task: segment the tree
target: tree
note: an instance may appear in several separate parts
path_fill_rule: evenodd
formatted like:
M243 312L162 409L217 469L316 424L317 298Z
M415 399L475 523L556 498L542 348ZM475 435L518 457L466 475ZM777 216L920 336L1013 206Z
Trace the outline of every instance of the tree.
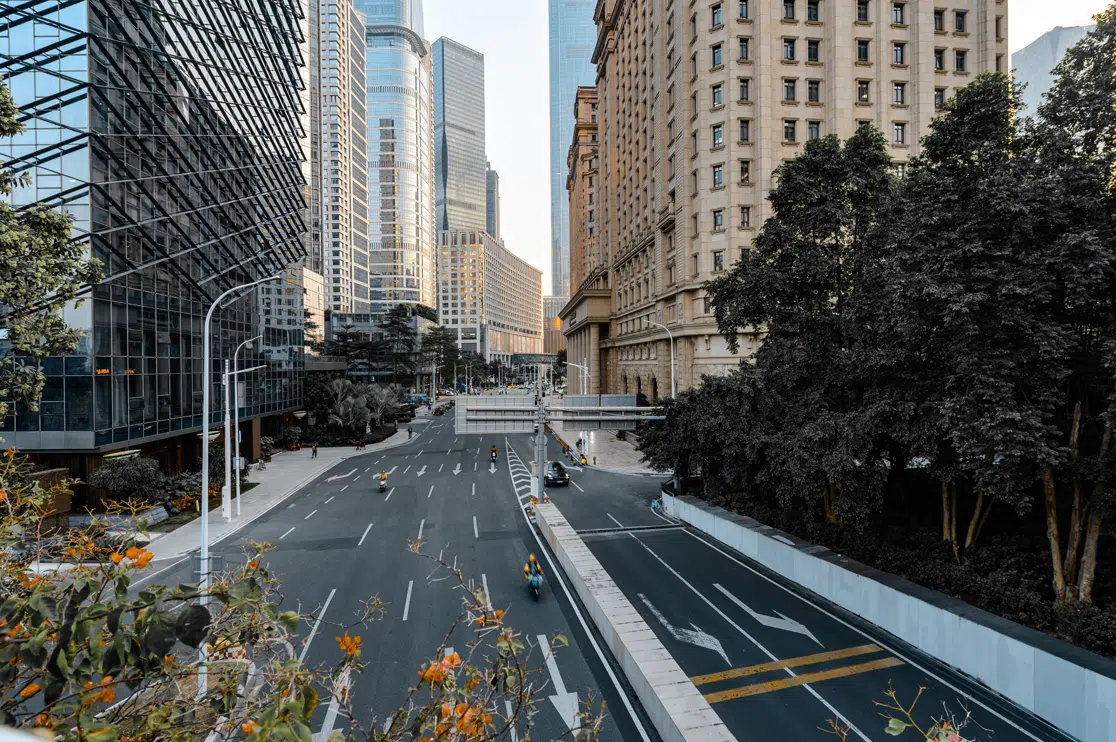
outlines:
M321 328L315 320L314 316L310 310L304 308L304 343L311 348L320 348L322 344Z
M106 490L111 498L118 501L130 500L140 502L148 502L165 479L158 461L154 459L135 456L126 458L107 458L100 468L93 472L88 481L90 486Z
M417 331L412 320L412 310L407 304L398 304L387 313L378 326L385 333L379 345L380 356L387 359L392 368L392 382L399 382L401 370L408 376L412 375L416 368Z
M448 379L452 374L452 370L460 355L455 334L451 329L438 325L427 328L423 335L421 344L423 356L436 367L438 376L443 379Z
M378 428L382 426L385 415L398 404L399 396L397 385L388 386L384 385L368 385L360 388L359 392L364 399L371 416L373 426Z
M18 189L31 185L29 174L18 175L0 166L0 238L0 329L6 330L11 352L0 357L0 424L8 413L7 400L16 400L35 412L46 381L40 365L47 356L71 354L77 347L82 331L67 326L61 315L61 306L75 300L83 287L101 280L103 272L100 262L94 259L86 260L87 244L71 238L71 216L37 203L24 207L14 207L7 201ZM8 88L0 82L0 137L10 138L25 131Z
M363 432L369 422L371 415L365 396L361 392L362 388L355 386L350 380L337 378L330 381L329 390L331 397L331 405L328 420L330 424L355 432Z
M567 371L568 353L566 349L562 349L557 352L555 360L553 364L553 373L556 378L565 378Z

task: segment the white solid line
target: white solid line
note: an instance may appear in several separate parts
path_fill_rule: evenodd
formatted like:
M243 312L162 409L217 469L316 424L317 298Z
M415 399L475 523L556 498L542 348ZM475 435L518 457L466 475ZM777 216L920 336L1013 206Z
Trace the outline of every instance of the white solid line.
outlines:
M405 602L402 620L405 621L407 620L409 612L409 606L411 598L413 586L413 580L409 582Z
M420 527L418 533L418 540L421 540L424 527L425 519L420 520Z
M316 514L317 510L318 509L315 509L304 518L304 520L307 520L315 514Z
M405 469L403 473L404 474L406 474L409 470L411 468L409 464Z
M432 495L434 487L432 484L428 493L428 500Z
M323 504L327 504L334 499L334 496L332 496L326 500Z
M547 550L543 547L543 542L531 523L525 511L521 510L521 514L538 546L539 551L547 561L553 576L561 587L589 642L595 651L603 667L617 691L629 715L630 720L644 742L652 742L643 725L600 646L594 637L584 616L574 599L570 590ZM515 452L510 447L505 437L505 445L510 454Z
M389 500L395 488L393 487L392 487L385 498L385 502Z
M625 527L614 517L609 513L605 513L615 524L621 528Z
M358 546L361 546L364 542L367 536L374 524L370 523L366 529L359 542L358 541Z
M490 610L492 609L492 604L490 592L488 586L486 574L482 573L482 583L484 591L485 600L487 608Z
M322 621L326 611L336 592L336 589L332 589L327 598L313 625L312 629L306 641L298 658L300 663L304 660L313 639Z
M472 517L474 533L475 538L479 539L478 527L477 522L476 516L475 515Z
M358 474L354 479L354 482L358 480L359 480L362 475Z
M968 693L954 686L950 682L891 647L887 642L871 635L826 610L748 565L697 535L687 530L684 531L700 542L804 603L873 642L883 647L910 666L937 680L954 692L976 703L1035 742L1041 742L1040 738L1032 734Z
M773 661L777 662L779 658L735 622L703 594L683 577L655 552L634 534L628 534L670 572L728 623ZM827 701L809 684L803 684L802 687L813 696L852 731L866 742L872 742L869 738ZM782 669L791 677L798 677L790 667Z
M285 537L295 530L295 529L296 528L292 527L280 537L280 540L284 539Z
M584 492L585 490L579 486L576 482L571 482L573 485L574 486L581 491Z
M346 485L339 491L343 492L347 489L349 485Z

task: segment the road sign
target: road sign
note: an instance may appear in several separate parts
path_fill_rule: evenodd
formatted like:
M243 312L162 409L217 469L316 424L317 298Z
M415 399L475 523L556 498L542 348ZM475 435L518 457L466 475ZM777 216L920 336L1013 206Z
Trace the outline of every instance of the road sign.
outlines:
M533 432L537 414L534 398L529 395L498 395L494 396L463 396L455 398L455 433L459 435L476 434L498 434L503 435Z

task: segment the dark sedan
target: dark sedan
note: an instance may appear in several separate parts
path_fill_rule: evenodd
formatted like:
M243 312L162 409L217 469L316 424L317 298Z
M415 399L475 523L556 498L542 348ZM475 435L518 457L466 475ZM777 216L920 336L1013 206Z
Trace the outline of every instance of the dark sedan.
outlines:
M544 476L544 482L546 486L568 486L570 482L570 477L568 471L560 462L553 461L548 463Z

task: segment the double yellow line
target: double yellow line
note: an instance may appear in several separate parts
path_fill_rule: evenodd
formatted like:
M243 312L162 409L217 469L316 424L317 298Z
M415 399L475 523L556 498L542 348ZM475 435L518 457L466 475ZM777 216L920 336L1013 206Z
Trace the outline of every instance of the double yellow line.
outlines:
M898 666L905 663L895 657L887 657L877 660L800 675L791 675L783 679L748 685L733 689L705 694L705 698L710 704L820 682L831 679L850 676ZM771 672L883 652L882 648L874 644L859 646L771 662L714 673L692 677L691 681L697 686Z

